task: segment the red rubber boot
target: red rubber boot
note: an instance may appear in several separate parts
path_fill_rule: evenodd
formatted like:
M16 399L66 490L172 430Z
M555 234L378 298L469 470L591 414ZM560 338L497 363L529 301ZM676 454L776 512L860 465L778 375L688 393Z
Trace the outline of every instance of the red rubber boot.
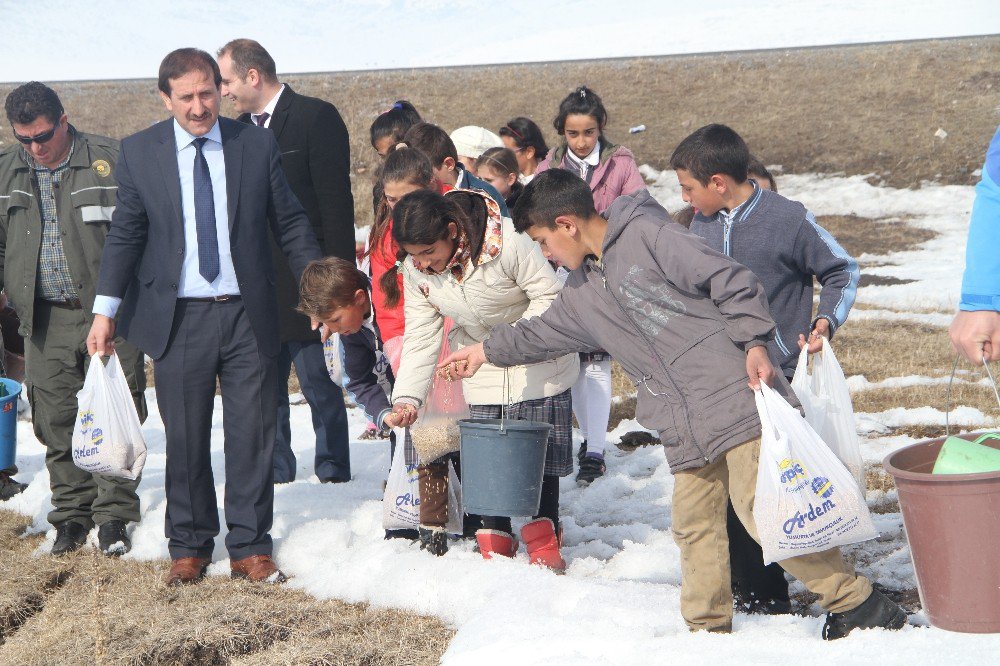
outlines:
M560 553L558 539L552 521L547 518L541 518L528 523L521 529L521 536L525 544L529 557L530 563L540 565L562 574L566 568L566 564Z
M476 538L482 555L484 559L489 560L495 555L509 558L513 558L518 548L518 543L513 535L499 530L481 529L476 531Z

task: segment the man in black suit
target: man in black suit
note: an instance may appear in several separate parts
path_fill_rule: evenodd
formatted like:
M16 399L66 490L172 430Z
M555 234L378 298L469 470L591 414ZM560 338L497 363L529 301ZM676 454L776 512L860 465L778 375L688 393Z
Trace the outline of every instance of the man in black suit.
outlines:
M305 212L289 188L280 164L280 151L272 133L219 116L221 75L214 59L203 51L187 47L169 53L160 65L158 85L163 102L174 117L124 139L115 173L118 186L116 207L105 243L94 308L94 322L87 340L89 352L110 352L117 319L120 334L154 359L157 401L166 432L166 533L173 562L165 582L173 585L198 581L210 562L219 519L211 462L210 439L216 384L221 386L224 421L226 482L224 506L232 576L277 583L285 579L270 557L273 498L272 464L276 402L276 357L280 349L271 243L272 235L297 274L321 254Z
M257 41L237 38L218 50L223 96L229 97L240 114L238 120L273 130L282 154L282 162L290 187L305 208L323 253L355 261L354 207L349 178L350 159L347 128L336 108L326 101L298 94L277 79L274 60ZM347 417L342 390L328 375L318 332L311 330L309 319L295 310L298 300L298 286L282 254L274 247L282 346L278 359L278 405L273 477L277 484L295 480L296 460L291 447L288 394L290 367L294 363L303 394L310 405L316 438L314 470L321 482L345 482L351 479Z

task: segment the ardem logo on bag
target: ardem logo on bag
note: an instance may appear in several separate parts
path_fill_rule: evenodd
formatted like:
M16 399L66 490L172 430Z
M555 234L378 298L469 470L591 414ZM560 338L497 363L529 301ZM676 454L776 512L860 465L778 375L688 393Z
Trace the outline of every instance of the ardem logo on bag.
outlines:
M783 523L783 531L790 536L795 529L803 529L807 522L811 523L836 507L835 503L831 500L834 490L832 483L826 477L818 476L812 479L810 486L813 492L825 501L819 506L809 503L809 510L804 513L797 510L795 514Z

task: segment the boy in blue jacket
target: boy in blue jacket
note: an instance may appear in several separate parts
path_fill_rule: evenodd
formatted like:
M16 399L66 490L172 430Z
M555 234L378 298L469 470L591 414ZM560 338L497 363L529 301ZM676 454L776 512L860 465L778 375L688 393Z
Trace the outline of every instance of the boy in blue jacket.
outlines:
M743 139L726 125L713 124L698 129L679 144L671 158L671 167L675 169L681 187L683 199L697 209L689 228L713 249L729 256L750 269L762 283L768 300L770 313L777 325L774 338L769 343L770 355L789 380L794 373L800 347L808 343L810 354L821 349L821 337L830 338L845 321L854 301L860 277L859 265L816 220L815 216L801 204L762 187L747 177L751 155ZM818 310L813 317L813 279L821 284Z
M670 159L682 189L682 198L696 210L688 229L705 240L712 249L731 257L751 270L762 283L776 327L774 338L768 343L770 357L790 381L795 371L800 347L808 344L810 354L820 350L823 336L828 339L843 324L854 301L860 275L858 265L802 204L788 199L748 178L752 156L742 137L725 125L713 124L698 129L679 144ZM788 585L778 564L764 566L761 551L730 510L729 529L733 583L738 605L751 612L778 614L790 612ZM813 316L813 279L821 284L818 312Z
M690 629L728 633L732 627L728 540L726 536L726 500L730 498L740 520L756 540L757 536L752 514L760 446L760 424L751 390L764 381L795 404L788 382L772 368L765 345L775 333L762 286L747 268L716 252L675 222L645 190L618 198L602 216L596 213L588 184L570 172L557 169L540 174L526 186L513 213L514 228L538 241L545 257L571 270L564 288L543 315L494 328L489 339L451 354L439 367L444 376L471 377L486 360L500 367L544 361L568 353L606 349L637 386L637 420L658 432L674 478L672 529L681 554L681 612ZM825 639L841 638L856 628L901 628L906 622L905 612L845 563L838 548L783 560L780 565L805 584L829 613L822 632Z
M304 271L300 283L300 301L297 310L309 317L314 328L325 327L324 338L338 332L344 351L344 370L348 380L345 387L356 403L362 407L367 418L381 430L381 434L390 438L391 456L395 455L396 445L390 401L394 379L390 363L383 352L381 339L371 303L371 287L369 278L352 262L333 256L311 262ZM417 530L386 530L386 538L418 538ZM416 457L408 438L403 447L407 464L416 464Z
M1000 250L1000 150L1000 127L989 145L980 182L977 186L970 223L959 311L949 329L953 347L972 363L979 365L985 356L987 361L1000 360Z

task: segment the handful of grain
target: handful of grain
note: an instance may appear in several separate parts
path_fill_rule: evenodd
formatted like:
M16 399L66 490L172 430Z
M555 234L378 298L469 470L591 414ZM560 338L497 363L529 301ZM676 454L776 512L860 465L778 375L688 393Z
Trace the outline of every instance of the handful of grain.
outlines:
M433 419L425 422L419 422L410 427L410 434L412 443L421 463L430 463L445 455L460 450L460 431L456 421L449 419Z

